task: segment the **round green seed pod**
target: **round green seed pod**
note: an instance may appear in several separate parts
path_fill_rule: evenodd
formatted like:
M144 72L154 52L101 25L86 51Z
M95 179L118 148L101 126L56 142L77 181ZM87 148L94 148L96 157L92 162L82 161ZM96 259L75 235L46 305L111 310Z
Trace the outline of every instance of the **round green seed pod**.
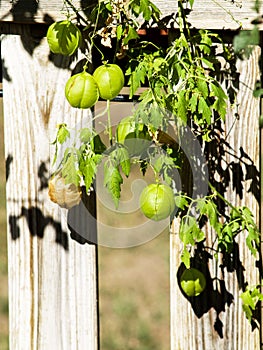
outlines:
M85 109L86 108L90 108L94 106L98 100L99 94L98 88L95 80L92 75L84 71L74 75L67 81L65 88L65 95L68 101L72 107Z
M80 31L75 24L68 20L62 20L64 21L55 22L49 26L47 33L47 39L51 52L68 56L72 55L77 49L81 45L82 39L82 35Z
M175 202L173 190L167 185L157 183L159 184L151 184L145 187L142 192L140 196L140 206L141 210L146 217L152 219L150 220L158 221L162 220L170 216L173 212L175 208Z
M114 64L105 64L100 66L94 71L93 75L97 83L99 89L99 93L101 98L107 100L111 100L117 96L123 87L124 85L124 75L121 69L118 65Z
M193 268L185 269L181 276L180 280L180 284L182 289L187 296L191 297L200 295L206 287L206 279L203 273L197 269Z

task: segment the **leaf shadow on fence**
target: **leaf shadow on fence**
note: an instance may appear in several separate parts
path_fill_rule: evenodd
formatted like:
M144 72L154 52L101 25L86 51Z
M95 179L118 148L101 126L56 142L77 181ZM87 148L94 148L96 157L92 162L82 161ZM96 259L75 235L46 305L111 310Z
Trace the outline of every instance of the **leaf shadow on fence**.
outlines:
M244 292L248 284L246 277L246 270L240 257L240 249L239 244L234 238L232 250L230 252L224 251L219 252L220 257L219 274L220 277L212 277L209 268L210 263L214 258L212 255L213 247L210 251L204 241L197 243L191 262L191 266L196 268L203 272L206 277L206 288L198 297L188 297L182 292L184 296L188 299L196 316L200 318L212 309L216 311L216 317L214 321L214 328L220 338L223 338L224 332L224 326L223 322L220 318L220 314L226 312L227 310L234 301L234 295L228 289L225 281L229 274L235 274L235 278L240 292ZM249 155L242 147L235 149L227 142L222 125L218 122L214 127L210 135L212 141L206 144L205 150L205 154L208 166L208 179L214 188L223 196L231 190L238 200L244 200L245 196L245 191L250 194L260 204L260 174L257 167ZM222 218L229 219L229 208L225 201L219 197L215 197L215 202ZM260 323L260 313L258 307L253 313L251 325L253 331ZM184 264L180 264L177 273L178 283L180 287L180 278L185 268ZM257 261L254 268L258 270L259 277L261 274L261 262ZM202 222L203 228L209 235L211 229L205 227L207 221L207 217ZM249 185L244 184L249 180ZM185 187L189 187L188 183Z
M65 217L69 231L67 233L62 227L61 222L56 220L50 216L43 213L37 200L33 201L37 204L27 207L24 205L20 208L19 214L13 215L9 215L8 221L11 237L14 241L21 237L21 231L20 224L22 219L26 220L27 225L30 235L43 239L45 234L45 231L48 226L54 228L55 242L67 251L69 248L69 234L72 239L81 244L87 243L92 244L97 244L97 232L96 227L97 223L96 218L96 191L92 192L89 196L86 193L85 188L82 191L82 200L79 205L68 210L67 217ZM48 187L49 173L47 167L48 161L41 161L39 165L37 174L39 183L38 192L46 191ZM6 180L8 181L13 160L13 156L9 154L6 159Z
M21 220L25 219L30 235L43 239L47 227L50 226L54 229L55 237L55 242L67 251L69 248L68 233L64 231L62 227L61 222L54 220L50 215L45 215L41 209L37 199L33 202L36 204L27 206L25 204L21 206L18 214L9 214L8 221L10 233L13 240L16 240L21 237L21 230L20 226ZM40 192L46 190L48 186L48 175L49 175L46 164L47 162L42 161L39 166L37 175L40 183L38 190ZM6 181L9 181L10 174L13 160L13 156L9 154L6 160Z

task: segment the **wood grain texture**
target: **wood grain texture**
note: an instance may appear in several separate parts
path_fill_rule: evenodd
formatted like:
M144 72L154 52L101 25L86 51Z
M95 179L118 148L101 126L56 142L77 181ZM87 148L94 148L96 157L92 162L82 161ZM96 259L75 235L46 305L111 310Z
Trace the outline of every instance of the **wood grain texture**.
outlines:
M49 58L49 50L45 38L35 46L27 26L22 26L20 35L5 35L1 37L2 56L4 71L3 83L4 97L5 147L8 175L6 192L7 196L8 236L9 296L10 350L44 350L49 349L66 350L87 349L96 350L98 346L97 307L97 293L96 246L92 244L81 245L70 238L67 223L67 212L61 210L48 199L46 182L51 173L50 160L53 155L53 149L50 145L58 123L65 122L73 129L86 119L86 125L91 125L90 112L77 110L70 107L64 98L64 86L71 73L69 67L73 68L68 59L59 57L52 63Z
M180 350L184 349L193 350L249 350L260 349L260 323L256 323L258 328L253 330L242 310L242 302L239 296L246 284L255 285L260 281L258 268L255 261L245 243L246 233L241 233L238 237L231 257L232 261L227 261L220 255L217 263L208 258L208 268L206 276L209 283L207 292L193 300L187 300L182 294L178 286L178 268L180 264L180 254L182 247L178 235L178 222L174 221L173 225L170 244L171 256L171 350ZM230 174L230 181L225 188L224 197L236 206L247 206L253 213L257 223L259 223L259 199L260 195L259 184L260 179L259 172L259 130L258 123L260 112L260 104L258 99L253 98L252 93L256 81L261 77L258 64L260 56L260 48L256 47L249 60L237 62L240 86L237 98L239 119L234 115L234 111L230 108L227 116L222 139L227 142L225 160L222 164L225 169L229 166ZM207 241L211 244L215 237L212 231L207 228ZM221 158L220 154L215 156Z
M254 0L237 0L233 1L229 0L195 0L193 11L189 17L192 27L210 29L238 29L241 23L244 29L251 28L251 22L256 16L253 8ZM63 5L63 0L50 1L46 0L20 0L16 1L2 0L0 3L0 21L10 21L20 23L51 23L49 21L65 19L65 8ZM162 12L162 17L169 15L177 10L177 0L154 0L153 2L159 7ZM85 9L93 2L87 1L72 0L72 4L78 9Z

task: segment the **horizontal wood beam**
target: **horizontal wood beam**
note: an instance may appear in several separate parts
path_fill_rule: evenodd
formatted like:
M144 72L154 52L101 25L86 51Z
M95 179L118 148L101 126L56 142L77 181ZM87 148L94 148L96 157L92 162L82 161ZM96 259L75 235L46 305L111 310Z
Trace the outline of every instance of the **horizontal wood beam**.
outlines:
M245 29L249 29L252 27L251 22L257 17L253 8L254 4L254 0L195 0L193 10L189 16L190 21L195 28L216 29L237 29L241 26ZM0 5L0 22L29 23L44 23L48 24L54 21L65 19L67 11L63 0L18 0L14 1L6 0L1 0ZM173 0L152 0L159 7L162 12L162 17L164 17L177 12L177 1ZM77 10L78 9L84 12L91 7L95 0L70 0ZM74 17L74 11L70 10L70 12ZM261 24L259 28L263 28Z

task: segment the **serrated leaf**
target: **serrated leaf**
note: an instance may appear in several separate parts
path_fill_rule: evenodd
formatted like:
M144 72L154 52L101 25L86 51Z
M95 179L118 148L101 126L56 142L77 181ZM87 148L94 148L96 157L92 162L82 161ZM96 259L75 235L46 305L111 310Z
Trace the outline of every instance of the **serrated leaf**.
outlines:
M202 95L205 100L207 98L209 93L208 86L205 80L201 78L198 78L197 81L197 87L199 91Z
M256 310L258 303L259 302L263 300L263 294L260 292L259 287L260 286L257 286L253 288L251 287L247 287L245 291L240 295L240 297L242 300L242 308L245 313L246 316L250 323L252 321L253 313L254 310Z
M126 37L125 37L123 41L123 45L127 45L130 40L138 39L139 37L139 36L135 28L131 26L129 26L128 33Z
M62 167L62 177L65 179L65 183L68 184L74 184L77 186L79 185L80 179L78 171L77 158L76 154L73 152L70 153L69 152L64 163Z
M252 312L251 308L247 305L246 304L242 304L242 310L244 311L245 315L249 322L251 322L253 313Z
M201 57L201 61L203 62L205 66L211 70L214 70L214 66L212 62L207 59L203 57Z
M246 244L249 249L254 257L255 256L258 252L259 245L260 243L260 234L259 232L256 228L252 227L248 227L248 235L246 239Z
M92 130L88 128L82 128L80 131L80 138L81 142L86 143L90 142L91 139L93 134Z
M210 126L211 122L211 117L212 113L210 108L209 107L207 103L203 97L200 97L198 104L198 111L203 117Z
M199 46L202 51L206 54L210 54L211 50L212 42L210 35L209 37L209 32L205 30L199 30L199 32L201 36L201 41Z
M217 111L222 119L224 120L226 114L227 100L227 96L224 91L222 87L216 82L214 80L213 84L211 81L210 84L210 94L211 98L213 96L215 97L215 101L213 105L212 106L213 109Z
M196 242L200 242L205 238L205 234L203 232L199 227L197 222L195 218L191 216L185 216L181 221L181 223L179 231L179 236L181 240L185 245L189 244L194 245Z
M187 205L188 207L188 203L187 199L180 195L176 196L175 197L175 203L176 207L177 207L182 210L184 210Z
M243 218L245 219L247 223L254 225L254 221L252 212L251 211L248 207L242 207L242 210L241 208Z
M123 182L123 180L118 168L111 163L111 161L107 161L104 165L104 185L108 190L114 202L116 209L118 206L120 197L121 189L121 185Z
M181 90L178 95L177 104L177 117L181 119L184 124L188 123L187 122L187 104L185 96L185 91L183 90Z
M184 264L187 269L190 268L190 260L191 256L189 251L188 251L186 247L184 247L184 248L181 255L181 260Z
M140 12L142 12L143 16L143 18L147 21L149 21L151 17L151 11L149 5L149 0L140 0Z
M101 161L102 157L100 154L97 154L91 153L89 157L84 160L83 158L81 162L80 163L80 171L82 174L86 189L86 193L89 190L96 176L98 166Z
M135 70L136 71L131 71L129 81L128 83L130 87L130 99L135 94L137 90L141 85L145 83L145 79L147 74L147 68L145 62L140 62L137 66Z
M59 127L57 134L57 141L61 144L63 144L66 140L66 139L70 137L70 133L68 129L67 130L67 125L65 124L61 124L57 127Z
M218 219L217 210L215 203L210 201L207 201L206 206L206 210L209 221L212 227L217 228L218 223Z
M124 147L117 147L114 154L115 161L116 159L117 164L120 164L122 170L126 177L128 177L130 173L131 166L129 153L127 149Z
M196 111L198 103L198 93L197 93L194 91L189 101L190 112L191 111L193 114Z
M247 305L248 306L253 310L255 310L255 303L253 299L250 291L248 290L247 290L240 295L240 296L242 300L243 304Z

